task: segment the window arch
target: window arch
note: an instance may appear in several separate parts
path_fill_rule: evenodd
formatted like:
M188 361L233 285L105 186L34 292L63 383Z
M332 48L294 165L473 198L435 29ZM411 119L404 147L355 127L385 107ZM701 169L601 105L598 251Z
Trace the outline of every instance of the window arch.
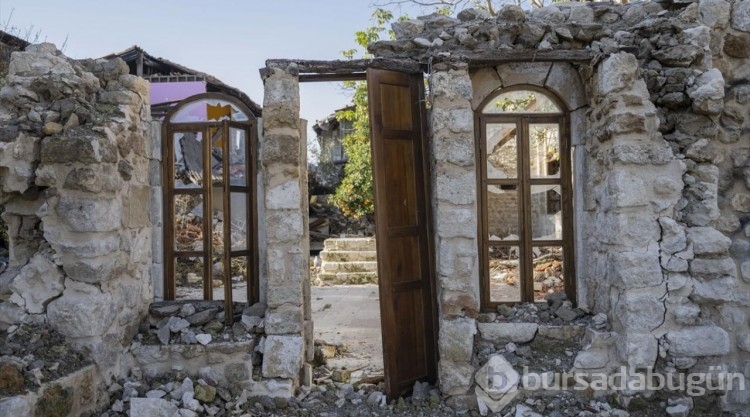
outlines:
M549 91L530 85L519 85L497 91L485 99L478 108L476 117L478 129L477 144L479 189L480 251L482 278L482 307L486 310L494 309L498 304L541 301L549 292L565 292L570 299L575 300L573 241L572 178L569 125L569 112L564 103Z
M168 300L202 298L206 300L224 299L227 321L233 318L232 309L233 287L247 286L247 300L233 300L253 302L258 300L256 214L256 120L249 108L235 98L219 93L204 93L185 99L166 114L163 130L164 253L165 257L164 298Z

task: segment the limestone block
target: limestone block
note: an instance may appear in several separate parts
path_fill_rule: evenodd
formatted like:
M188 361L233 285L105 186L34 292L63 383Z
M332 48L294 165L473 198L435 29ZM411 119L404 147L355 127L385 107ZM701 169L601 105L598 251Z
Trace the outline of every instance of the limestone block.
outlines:
M479 309L479 303L477 291L465 292L467 291L449 291L445 290L440 293L440 299L442 316L447 319L452 319L460 317L476 317Z
M736 58L750 58L750 45L747 44L750 42L750 34L744 33L737 35L729 33L725 35L724 41L723 50L726 55Z
M598 218L597 220L601 234L599 238L602 242L615 245L622 245L628 247L647 247L653 242L658 242L660 235L660 229L656 219L639 212L608 213Z
M108 281L114 278L119 266L118 259L114 256L108 256L93 258L78 258L65 256L63 262L63 269L68 277L77 281L96 284Z
M50 164L59 163L78 162L86 164L92 164L100 162L108 162L113 163L117 161L117 151L116 144L112 143L103 138L91 135L83 135L81 136L57 136L44 138L41 143L41 162Z
M705 72L696 78L694 88L688 89L688 95L693 101L693 111L702 114L713 115L718 114L723 110L724 104L724 79L720 71L715 68Z
M159 398L132 398L130 401L130 415L132 416L157 417L179 415L177 406L167 400Z
M135 228L150 226L151 191L149 186L131 186L125 200L125 217L124 222L126 227Z
M454 362L470 362L473 354L473 344L474 336L477 331L475 319L465 318L461 318L456 320L443 320L440 325L438 349L440 358Z
M434 159L439 163L449 163L474 170L476 162L475 155L475 144L473 135L465 134L452 134L449 132L442 132L433 135L430 142L432 147L431 152Z
M638 69L638 63L635 56L626 52L621 52L616 54L611 55L603 61L597 73L597 78L598 94L604 96L631 87L636 78Z
M303 329L303 315L302 308L297 305L290 305L286 304L274 309L269 309L265 319L265 328L266 334L274 335L281 334L301 334Z
M705 255L726 255L731 243L731 239L712 227L693 227L688 229L687 230L687 239L692 243L694 254L698 256Z
M646 252L617 252L609 254L608 259L609 270L608 275L611 279L612 284L620 288L625 289L651 287L659 285L663 283L664 279L659 260L658 254Z
M740 269L742 280L746 283L750 284L750 261L745 261L740 264Z
M482 338L489 341L496 342L510 341L516 343L527 343L533 340L537 332L539 326L535 323L478 323L477 325Z
M302 202L300 191L300 182L295 178L281 184L271 187L270 186L266 188L265 204L267 209L283 209L300 210Z
M114 169L114 166L110 164L103 164L74 168L67 176L63 188L69 190L83 191L93 193L111 193L117 191L121 185L120 185Z
M711 28L726 28L729 22L730 12L731 7L729 2L725 0L701 0L699 3L699 8L701 20L703 24Z
M736 271L737 267L734 261L728 257L713 259L707 259L699 258L695 259L690 262L690 270L691 274L707 279L713 279L727 276L732 277L736 277Z
M574 367L577 369L599 369L607 367L610 363L610 359L608 350L602 349L591 349L593 350L579 351L574 361Z
M405 21L392 23L391 27L397 39L402 39L411 38L424 32L425 26L425 22L421 20L417 19L411 19Z
M615 310L613 317L615 324L619 324L628 331L645 332L650 332L662 325L665 312L665 307L664 303L660 298L665 292L658 288L655 288L649 291L629 291L621 295L614 306Z
M658 220L661 227L662 234L661 238L660 247L662 251L670 255L685 249L687 244L687 239L683 227L669 217L660 217Z
M64 279L57 266L48 259L42 255L36 254L20 271L11 284L10 288L24 299L25 303L25 309L32 314L37 314L44 313L47 302L57 297L63 292L64 288L63 283Z
M621 340L617 345L619 353L622 359L627 362L629 368L636 369L642 369L654 366L658 355L658 342L655 336L651 334L637 333L627 333L621 336Z
M517 63L510 63L497 66L496 69L503 86L507 87L519 84L528 84L540 86L544 86L544 83L551 69L551 64L542 62L521 62Z
M122 203L115 199L103 199L87 198L80 196L64 195L60 197L56 210L58 215L73 231L80 232L105 232L118 230L122 226L123 212Z
M65 336L74 338L100 336L110 327L116 315L116 309L111 295L102 291L95 286L70 280L67 280L63 296L53 301L47 306L48 320L50 325Z
M447 108L440 106L436 103L430 111L430 122L433 132L439 132L444 131L457 134L466 133L472 133L474 128L474 116L473 112L469 106L455 108Z
M265 378L283 378L296 379L302 367L304 351L304 339L300 336L285 336L271 335L266 338L265 343L265 350L262 367L262 373Z
M303 219L300 210L266 210L266 219L265 223L267 239L267 243L300 242L304 235L303 224Z
M564 63L554 63L545 81L545 87L557 93L567 105L569 110L575 110L587 105L585 90L578 73L570 64ZM584 9L591 10L586 7L572 8L572 10Z
M442 204L438 206L436 215L437 231L437 235L442 238L450 238L454 237L473 238L476 236L476 211L474 207L470 206L455 206L447 204Z
M471 79L473 94L471 104L472 109L477 110L479 106L489 95L502 86L502 84L496 70L492 68L483 68L471 74Z
M620 208L644 206L648 204L648 197L647 188L644 180L640 178L637 172L631 172L623 170L616 170L607 177L605 190L606 202L604 202L605 207L610 208Z
M668 332L666 336L669 346L669 353L674 356L687 356L691 357L702 356L719 356L728 354L730 351L730 338L726 331L719 327L715 326L696 326Z
M476 186L476 170L468 167L460 167L452 164L442 163L435 166L435 181L436 185L434 195L439 201L445 201L452 204L459 205L471 205L475 204L477 199Z
M669 308L669 310L677 324L688 326L696 324L701 312L701 308L697 305L691 302L686 302Z
M746 334L741 334L737 335L737 345L739 349L746 352L750 352L750 333L744 333Z
M436 98L446 98L452 101L460 102L462 100L472 100L472 78L470 78L468 72L464 70L452 70L450 71L438 71L431 74L429 81L431 94Z
M724 277L717 279L712 279L707 281L699 279L694 280L692 298L699 303L709 304L731 302L736 301L738 296L737 281L731 277Z
M750 2L744 0L742 1L737 1L733 2L731 14L731 27L734 29L745 32L750 32Z
M0 400L0 415L18 417L32 417L30 402L27 396L16 396L14 397L7 397Z
M440 391L445 395L459 395L466 394L473 382L474 368L471 364L463 362L454 362L441 359L438 365L438 378Z

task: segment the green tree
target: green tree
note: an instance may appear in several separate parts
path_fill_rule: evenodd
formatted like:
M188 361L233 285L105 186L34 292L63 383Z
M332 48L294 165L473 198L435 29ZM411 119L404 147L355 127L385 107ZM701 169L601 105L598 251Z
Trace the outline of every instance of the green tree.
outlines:
M374 213L374 201L371 150L369 137L370 133L367 90L366 83L362 81L355 82L345 82L345 87L352 91L352 108L337 112L337 119L350 122L353 130L343 138L343 145L348 161L344 168L344 176L341 183L330 200L337 207L347 216L358 218ZM380 39L387 31L386 26L393 18L393 14L388 10L377 8L373 13L373 17L376 24L361 31L356 32L355 40L358 45L366 50L367 45ZM353 59L359 51L355 48L341 52L346 59ZM369 54L365 52L362 58L370 58Z

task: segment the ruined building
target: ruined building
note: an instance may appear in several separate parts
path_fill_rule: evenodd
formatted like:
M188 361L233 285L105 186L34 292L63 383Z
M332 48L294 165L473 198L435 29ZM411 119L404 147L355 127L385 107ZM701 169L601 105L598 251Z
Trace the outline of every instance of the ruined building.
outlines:
M445 396L479 398L485 405L499 400L481 372L508 341L538 349L574 341L583 345L573 353L573 370L613 372L621 366L671 373L707 372L719 366L738 375L750 387L750 211L750 0L704 0L662 3L565 3L527 12L507 5L494 18L479 10L464 10L457 18L433 15L394 24L397 39L371 44L372 60L339 62L269 60L260 73L266 86L261 120L232 98L199 106L232 106L229 116L183 124L178 106L156 127L149 116L148 84L117 60L70 61L47 44L13 54L7 79L0 93L0 197L10 231L10 266L1 279L0 323L5 329L23 322L47 323L75 345L89 347L102 379L124 374L137 365L165 372L176 362L189 372L210 369L218 379L260 395L290 396L301 383L309 383L312 342L308 269L306 145L299 117L300 81L367 78L371 110L379 276L387 393L393 398L408 391L417 380L434 380ZM132 343L160 284L166 300L173 299L180 258L213 258L227 265L236 257L246 257L247 299L235 300L264 307L262 322L245 342L163 346ZM174 240L175 202L197 196L215 213L240 213L247 228L197 214L189 204L176 205L203 233L202 245L185 248ZM175 155L175 143L188 136L202 145L203 162L188 172ZM743 414L750 408L748 389L716 394L712 407ZM502 314L509 304L540 302L546 297L551 302L528 307L534 314L509 320ZM216 298L211 262L201 261L204 298ZM230 325L242 306L231 303L232 292L224 290L223 317ZM229 158L213 161L211 147L242 153ZM559 322L544 323L540 306L556 309ZM628 389L617 394L623 403L649 394ZM217 231L224 243L215 255L211 239ZM228 194L238 194L245 210L236 209ZM587 326L571 326L581 316L593 317ZM233 274L222 274L226 290Z

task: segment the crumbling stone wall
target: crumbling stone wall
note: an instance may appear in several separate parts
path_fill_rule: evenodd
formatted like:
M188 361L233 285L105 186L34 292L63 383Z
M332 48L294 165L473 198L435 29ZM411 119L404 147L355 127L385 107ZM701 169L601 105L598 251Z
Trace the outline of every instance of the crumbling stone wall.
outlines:
M0 92L0 202L5 208L4 219L9 225L10 265L0 278L0 328L26 323L47 324L61 333L75 346L88 348L104 376L117 374L124 345L129 345L151 300L151 239L149 164L152 156L149 133L149 85L145 80L128 74L128 68L121 59L75 61L64 57L52 44L41 44L13 53L5 83Z
M397 39L370 45L375 56L431 62L431 133L440 319L440 388L450 395L466 394L473 385L469 355L478 306L477 237L473 232L477 198L474 140L471 111L494 90L512 85L529 84L547 87L569 105L573 146L578 294L579 304L593 313L607 314L613 331L592 331L587 340L608 340L607 347L577 357L577 369L593 370L625 364L635 368L655 366L668 371L704 371L719 364L731 372L741 372L750 380L748 335L750 331L750 245L746 229L750 207L747 118L750 86L750 1L705 0L663 3L644 2L625 5L599 3L555 5L527 12L513 6L503 7L495 18L479 10L465 10L456 18L434 15L395 24ZM543 60L545 51L592 51L593 58L584 62L519 62L485 68L490 54L529 52L525 60ZM738 410L750 403L746 393L734 391L725 396L725 408ZM480 66L475 60L485 54Z

